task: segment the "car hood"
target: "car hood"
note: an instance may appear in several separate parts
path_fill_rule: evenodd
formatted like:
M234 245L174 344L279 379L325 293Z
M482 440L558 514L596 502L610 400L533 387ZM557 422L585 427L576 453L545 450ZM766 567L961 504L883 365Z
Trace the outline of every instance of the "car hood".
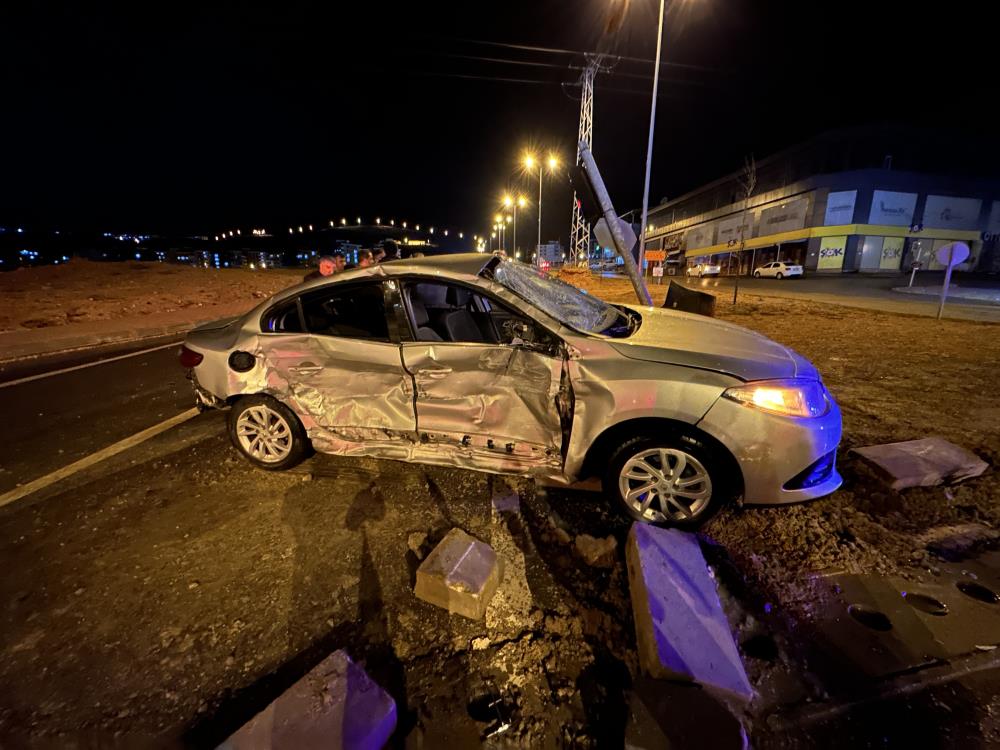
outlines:
M642 316L642 325L629 339L611 341L611 346L622 355L632 359L699 368L728 374L743 380L758 380L797 377L818 379L818 374L812 364L792 350L762 335L739 326L702 316L672 310L628 306Z

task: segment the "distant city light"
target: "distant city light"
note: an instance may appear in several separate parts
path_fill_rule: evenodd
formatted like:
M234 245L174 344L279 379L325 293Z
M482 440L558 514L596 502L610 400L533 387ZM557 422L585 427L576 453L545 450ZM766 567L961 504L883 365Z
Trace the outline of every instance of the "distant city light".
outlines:
M342 217L341 221L341 225L346 225L347 223L346 217Z
M375 221L376 223L376 225L381 225L381 219L380 217L376 217Z
M435 230L435 229L432 225L429 230L431 234L434 234Z
M395 225L395 220L393 219L390 220L390 225L393 226Z
M448 230L447 229L443 230L443 236L448 236Z
M460 239L464 239L464 234L461 232L459 232L459 235L458 235Z
M359 224L359 226L362 222L361 217L357 217L357 224Z
M308 230L311 231L313 231L313 225L309 224L308 226Z

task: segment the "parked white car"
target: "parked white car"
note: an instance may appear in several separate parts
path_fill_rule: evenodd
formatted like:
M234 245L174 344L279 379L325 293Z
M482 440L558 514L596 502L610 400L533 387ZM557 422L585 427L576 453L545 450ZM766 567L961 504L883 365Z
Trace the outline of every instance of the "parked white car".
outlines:
M708 276L718 276L721 271L721 266L716 264L696 264L687 267L686 272L687 276L703 277Z
M800 265L793 265L782 262L772 262L756 268L753 275L756 278L768 277L778 279L793 277L802 277L804 268Z

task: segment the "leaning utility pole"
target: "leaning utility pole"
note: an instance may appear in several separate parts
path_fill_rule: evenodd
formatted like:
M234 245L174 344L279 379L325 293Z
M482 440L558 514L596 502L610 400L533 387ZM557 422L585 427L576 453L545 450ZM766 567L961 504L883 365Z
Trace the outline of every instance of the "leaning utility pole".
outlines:
M600 69L603 55L597 54L586 54L587 65L580 77L581 91L581 105L577 144L583 143L592 150L593 130L593 89L594 77ZM591 227L583 215L578 198L574 191L570 240L570 261L572 265L589 261ZM576 164L581 165L581 152L578 144Z

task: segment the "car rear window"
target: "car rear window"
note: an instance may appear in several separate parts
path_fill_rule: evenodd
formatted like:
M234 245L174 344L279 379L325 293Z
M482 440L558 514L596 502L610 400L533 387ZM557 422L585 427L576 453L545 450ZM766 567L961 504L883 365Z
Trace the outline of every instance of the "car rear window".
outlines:
M267 311L261 320L261 330L266 333L302 333L303 331L297 307L297 300L294 298L281 303Z
M382 285L378 281L354 285L332 285L302 296L303 312L308 332L313 334L380 341L390 341Z

